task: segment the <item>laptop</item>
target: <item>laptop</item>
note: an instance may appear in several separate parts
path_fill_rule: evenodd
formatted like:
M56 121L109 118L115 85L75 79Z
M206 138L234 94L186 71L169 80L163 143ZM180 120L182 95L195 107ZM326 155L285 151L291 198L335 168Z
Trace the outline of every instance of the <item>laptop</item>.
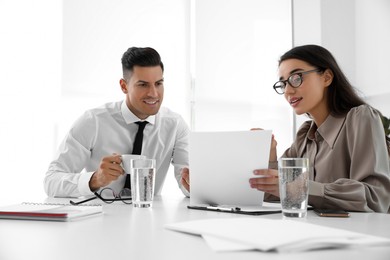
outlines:
M265 211L280 212L280 205L270 206L264 207L263 199L264 193L250 187L249 179L255 176L252 170L268 168L269 157L272 134L270 130L252 131L216 132L191 132L189 138L189 153L190 177L191 191L189 208L237 213L259 214Z

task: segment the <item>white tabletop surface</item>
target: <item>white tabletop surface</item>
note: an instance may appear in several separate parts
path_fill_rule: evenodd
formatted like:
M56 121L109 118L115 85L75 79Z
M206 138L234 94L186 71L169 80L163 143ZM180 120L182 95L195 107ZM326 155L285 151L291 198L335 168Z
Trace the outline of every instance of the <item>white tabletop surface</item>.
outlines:
M330 259L334 260L339 259L390 259L390 247L370 247L350 249L335 249L286 254L285 253L252 251L234 252L213 252L201 237L172 231L164 228L165 224L194 220L212 218L238 218L251 216L227 213L223 213L186 209L190 199L178 197L165 197L156 196L153 208L146 209L134 208L130 205L126 205L120 202L104 206L104 214L97 216L66 222L33 221L25 220L0 220L0 260L38 259L42 260L51 259L61 260L90 259L135 259L139 260L150 259L184 259L188 260L211 259L235 260L240 259L309 259L313 260ZM319 217L309 210L306 222L390 238L390 214L368 213L352 213L350 218L329 218ZM282 218L281 214L274 214L250 217L278 219ZM64 202L63 198L54 201Z

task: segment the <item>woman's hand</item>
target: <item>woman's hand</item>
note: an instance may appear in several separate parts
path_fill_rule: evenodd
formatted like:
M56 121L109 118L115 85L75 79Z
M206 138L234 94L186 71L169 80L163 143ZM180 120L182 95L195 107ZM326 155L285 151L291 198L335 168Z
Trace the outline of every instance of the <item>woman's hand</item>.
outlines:
M256 169L258 170L254 170L254 174L258 177L252 178L249 180L251 188L253 188L273 195L279 197L279 187L278 170L270 169Z

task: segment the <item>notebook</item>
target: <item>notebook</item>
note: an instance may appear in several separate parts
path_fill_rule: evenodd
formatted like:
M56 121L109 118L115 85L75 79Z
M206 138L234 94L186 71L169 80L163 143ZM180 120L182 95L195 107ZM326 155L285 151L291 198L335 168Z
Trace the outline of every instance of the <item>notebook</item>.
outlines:
M97 215L103 213L102 205L97 204L81 205L75 206L68 204L42 203L34 203L24 202L24 203L0 207L0 219L10 219L33 220L38 220L61 221L67 221L84 217L88 216Z
M269 156L272 133L269 129L260 131L209 132L191 132L189 138L189 150L190 180L191 187L190 202L189 208L194 209L209 210L245 214L260 214L268 211L271 213L280 212L280 205L263 207L263 200L264 193L260 191L250 188L249 179L255 176L252 171L256 169L268 168Z

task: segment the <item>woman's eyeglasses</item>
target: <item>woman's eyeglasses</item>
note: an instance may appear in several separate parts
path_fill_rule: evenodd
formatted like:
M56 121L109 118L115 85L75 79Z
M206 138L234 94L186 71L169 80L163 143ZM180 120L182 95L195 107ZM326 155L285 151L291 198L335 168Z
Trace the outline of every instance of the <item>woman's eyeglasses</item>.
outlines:
M75 202L71 200L70 199L70 204L74 205L78 205L98 198L104 202L107 203L112 203L115 201L121 201L126 204L132 204L131 191L130 189L126 188L125 188L119 192L121 193L116 194L111 188L104 188L98 192L94 192L95 196L81 201Z
M279 94L283 94L285 93L285 89L287 85L288 82L290 86L294 88L297 88L302 84L303 80L303 75L313 72L319 72L322 70L318 68L316 69L315 69L307 71L295 73L289 76L290 77L286 80L281 80L276 82L273 86L274 90Z

